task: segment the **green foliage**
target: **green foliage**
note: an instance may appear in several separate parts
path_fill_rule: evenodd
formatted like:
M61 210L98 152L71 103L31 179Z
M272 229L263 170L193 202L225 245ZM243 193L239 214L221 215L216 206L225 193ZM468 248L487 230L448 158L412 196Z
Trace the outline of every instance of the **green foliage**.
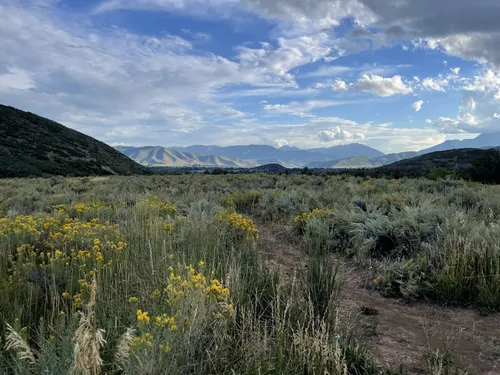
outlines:
M485 154L476 158L472 162L472 166L469 172L470 176L472 180L481 182L486 183L500 183L500 151L496 150L488 150Z
M445 179L446 177L455 178L456 176L454 172L442 167L435 167L430 170L430 171L428 175L428 178L435 181L441 179Z
M78 345L77 351L85 361L97 360L100 373L126 374L243 374L270 373L281 374L346 374L382 374L362 345L351 339L336 322L343 276L337 263L331 260L326 243L333 228L329 216L306 225L310 234L309 251L312 256L309 268L299 277L286 276L263 261L256 239L257 229L251 217L259 219L270 213L290 223L296 214L317 208L325 181L308 176L214 176L200 175L125 177L22 179L0 181L0 305L0 335L3 339L10 334L5 323L11 324L18 340L12 349L0 348L0 373L19 375L67 373L75 364L75 342L102 333L105 339L91 355L82 349L93 346ZM246 216L224 209L229 195L232 199L232 207L246 212ZM348 197L325 195L325 207ZM326 233L319 242L313 239L313 233ZM334 190L344 181L331 180ZM26 353L32 351L34 362Z
M34 177L54 175L73 176L108 175L116 174L123 175L148 174L147 169L136 163L118 151L107 145L90 137L57 123L31 113L21 111L11 107L0 105L0 177Z

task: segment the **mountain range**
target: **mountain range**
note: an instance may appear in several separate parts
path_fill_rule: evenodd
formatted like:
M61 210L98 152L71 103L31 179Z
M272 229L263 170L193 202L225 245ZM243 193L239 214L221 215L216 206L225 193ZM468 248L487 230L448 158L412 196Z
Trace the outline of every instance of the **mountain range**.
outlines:
M268 145L228 146L229 147L196 145L185 147L176 147L168 148L157 146L136 147L126 146L118 146L117 149L136 161L146 166L165 167L207 166L216 167L232 167L247 168L270 164L279 164L288 168L300 168L311 162L320 161L324 162L334 159L343 159L363 155L369 158L382 157L383 153L368 146L356 143L346 145L336 146L326 148L304 149L287 146L276 148Z
M259 166L256 162L249 160L242 160L230 158L225 156L211 155L203 155L198 153L186 152L157 146L153 147L142 147L118 146L116 149L137 162L148 167L169 167L173 166L178 167L208 167L215 166L229 168L249 168Z
M291 146L278 148L266 145L230 146L226 147L198 145L168 148L157 146L136 147L128 146L111 147L102 142L50 120L12 107L0 105L0 177L48 176L53 175L78 176L119 174L126 175L151 173L146 167L199 167L244 168L256 170L261 166L278 165L288 168L331 168L335 169L364 168L379 168L383 166L408 167L405 162L423 165L438 165L441 159L452 164L459 160L462 165L474 152L464 150L463 156L458 154L448 161L449 156L454 154L441 154L442 151L458 149L485 149L500 146L500 133L482 134L473 139L461 140L451 140L421 151L385 154L368 146L357 143L324 148L301 149ZM434 155L430 159L423 157L428 154Z
M278 148L267 145L241 145L224 147L211 145L194 145L186 147L174 147L170 148L158 147L117 147L120 151L143 165L161 167L179 167L196 166L200 167L247 168L270 164L279 164L288 168L300 168L305 167L312 168L339 169L362 168L375 168L429 153L455 149L478 148L488 148L500 145L500 133L489 133L480 135L474 139L458 140L449 140L430 148L415 152L408 152L385 154L371 147L358 143L322 148L301 149L291 146L285 146Z

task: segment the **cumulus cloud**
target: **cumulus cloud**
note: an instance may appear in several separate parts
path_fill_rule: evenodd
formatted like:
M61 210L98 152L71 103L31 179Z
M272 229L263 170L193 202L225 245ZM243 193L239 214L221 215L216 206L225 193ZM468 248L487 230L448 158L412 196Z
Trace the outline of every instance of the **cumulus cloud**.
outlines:
M278 138L274 139L274 142L273 142L276 147L280 148L284 146L290 145L292 143L286 139L282 138Z
M450 68L450 70L451 70L453 74L458 75L461 69L460 67L456 67L454 68Z
M493 132L500 131L500 118L496 116L497 112L500 107L500 74L491 70L487 70L481 74L474 77L473 82L464 87L462 102L460 103L457 117L453 119L452 118L442 117L433 123L442 133L456 134L457 133L472 133Z
M346 91L348 88L348 86L346 82L342 80L338 79L332 84L332 89L335 91Z
M193 45L188 41L176 35L151 36L135 34L119 28L97 29L86 23L80 23L74 20L68 21L61 15L43 6L21 7L10 1L0 7L3 19L0 25L0 42L2 49L0 56L0 89L3 103L29 110L63 123L105 141L114 142L141 137L148 143L147 136L156 139L169 133L184 132L197 128L207 121L221 121L246 115L227 101L220 102L213 93L223 87L245 84L251 87L278 90L291 85L280 77L280 68L259 70L217 55L192 53ZM298 45L296 40L291 45L283 44L283 48ZM313 57L322 52L311 52Z
M271 73L289 80L293 79L289 71L299 66L326 58L333 53L333 49L329 44L329 36L325 33L321 33L311 36L304 36L293 38L277 38L278 45L275 49L269 43L262 43L261 48L251 48L243 46L238 47L239 54L238 57L243 67L259 71L263 73Z
M365 138L363 134L359 133L352 133L348 131L342 129L337 125L335 128L319 131L318 136L321 142L347 143L363 141Z
M352 85L352 89L359 91L367 92L376 95L383 97L387 97L400 94L405 95L410 93L414 90L405 83L400 75L396 75L392 77L388 78L380 77L382 76L364 74L357 82Z
M415 109L416 112L420 111L424 102L422 101L424 100L420 100L416 102L415 101L412 105L412 108Z
M251 12L261 17L277 23L283 33L293 35L314 33L339 25L343 18L353 18L358 25L350 39L368 39L377 40L383 34L382 38L401 40L413 40L420 38L427 42L427 48L441 48L448 54L482 62L488 62L500 68L500 50L497 45L500 35L500 25L497 18L500 13L500 3L496 0L480 0L473 2L469 0L456 0L451 9L448 1L423 0L417 1L396 0L392 1L381 0L235 0L107 0L98 6L97 11L110 11L124 9L156 9L204 16L208 18L219 17L230 19L242 12ZM371 26L385 32L367 32L367 26Z

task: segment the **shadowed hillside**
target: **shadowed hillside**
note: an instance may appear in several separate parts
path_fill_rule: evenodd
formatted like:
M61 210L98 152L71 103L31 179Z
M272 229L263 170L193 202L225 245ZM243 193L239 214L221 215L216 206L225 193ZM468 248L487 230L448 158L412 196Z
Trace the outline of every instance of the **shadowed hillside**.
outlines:
M460 175L468 174L468 170L472 167L473 160L488 154L489 150L477 149L472 148L470 149L458 149L434 152L403 160L374 169L375 174L380 173L395 177L400 176L413 177L424 176L428 175L431 170L435 168L442 168Z
M45 118L7 106L0 105L0 177L40 177L54 175L72 176L109 175L115 174L122 175L147 174L147 169L130 159L113 148L90 137Z

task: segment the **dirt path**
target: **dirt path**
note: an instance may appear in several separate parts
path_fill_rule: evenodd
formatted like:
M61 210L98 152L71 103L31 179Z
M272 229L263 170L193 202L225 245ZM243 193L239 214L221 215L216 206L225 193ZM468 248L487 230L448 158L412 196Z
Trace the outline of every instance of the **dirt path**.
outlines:
M346 264L347 281L344 287L344 297L342 301L356 317L358 335L368 346L380 366L395 368L402 362L407 374L429 374L426 358L429 354L438 350L450 352L452 361L462 369L467 369L469 375L493 375L500 374L500 314L484 317L475 310L454 308L449 309L427 303L402 304L395 300L382 297L378 292L367 289L354 266ZM292 235L286 226L273 225L260 227L260 246L266 253L270 261L284 268L285 272L290 273L305 266L307 257L299 240ZM360 313L362 308L372 309L377 314L368 316Z

